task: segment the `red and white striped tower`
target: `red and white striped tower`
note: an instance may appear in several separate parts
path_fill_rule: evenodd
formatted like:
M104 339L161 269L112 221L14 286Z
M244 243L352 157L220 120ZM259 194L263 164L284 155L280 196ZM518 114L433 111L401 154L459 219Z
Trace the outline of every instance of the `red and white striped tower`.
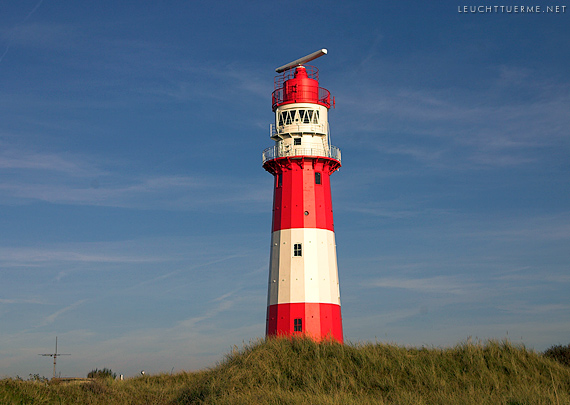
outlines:
M276 69L275 88L272 97L272 107L275 114L275 123L270 126L270 136L276 144L263 152L263 168L275 176L266 331L266 336L304 334L318 341L330 338L343 343L343 337L336 250L330 184L330 175L341 166L341 151L329 142L328 110L331 106L331 97L329 91L319 87L317 68L303 64L327 53L326 48Z

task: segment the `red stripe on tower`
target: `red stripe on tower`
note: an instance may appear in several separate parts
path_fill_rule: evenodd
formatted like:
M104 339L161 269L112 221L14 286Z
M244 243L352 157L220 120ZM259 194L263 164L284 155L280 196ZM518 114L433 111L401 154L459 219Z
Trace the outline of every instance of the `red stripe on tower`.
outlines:
M319 87L317 68L303 64L327 53L324 49L277 69L280 74L275 79L275 88L272 99L276 123L271 125L270 135L276 145L263 151L263 167L275 177L266 332L266 336L285 335L306 335L318 341L330 338L343 343L343 337L336 250L330 181L330 175L340 167L340 150L330 144L328 118L331 98L328 90Z

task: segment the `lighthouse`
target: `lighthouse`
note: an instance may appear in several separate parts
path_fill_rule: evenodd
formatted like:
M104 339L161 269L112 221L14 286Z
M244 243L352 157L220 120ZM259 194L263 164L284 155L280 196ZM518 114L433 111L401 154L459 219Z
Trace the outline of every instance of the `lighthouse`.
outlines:
M330 175L341 167L341 154L339 149L330 143L328 112L334 101L329 91L319 86L319 72L317 68L305 64L326 54L325 48L276 69L272 99L272 108L275 114L275 123L270 125L270 137L276 143L262 152L263 168L274 176L272 233L271 238L266 327L266 336L307 336L317 341L332 339L342 343L343 337L338 272L330 182Z

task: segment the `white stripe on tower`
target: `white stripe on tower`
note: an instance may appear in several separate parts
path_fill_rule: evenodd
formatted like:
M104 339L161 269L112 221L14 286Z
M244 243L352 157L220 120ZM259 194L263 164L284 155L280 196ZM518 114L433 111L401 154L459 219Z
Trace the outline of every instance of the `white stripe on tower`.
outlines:
M339 283L337 271L335 237L334 232L325 229L305 228L285 229L273 232L271 247L268 305L292 303L324 303L340 305ZM295 256L291 254L295 244L301 243L302 256Z

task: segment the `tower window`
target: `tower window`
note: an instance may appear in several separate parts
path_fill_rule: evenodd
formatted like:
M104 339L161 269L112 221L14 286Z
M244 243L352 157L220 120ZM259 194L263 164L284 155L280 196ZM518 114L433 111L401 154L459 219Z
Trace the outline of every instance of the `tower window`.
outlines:
M294 249L293 256L297 257L301 257L302 255L302 244L298 243L300 244L294 244Z
M320 185L321 183L321 173L319 172L315 172L315 184L316 184Z
M297 332L302 332L302 318L298 318L294 319L294 331Z
M301 143L302 139L300 138L294 138L294 145L301 145Z
M283 177L282 173L279 173L277 176L277 187L282 187Z

